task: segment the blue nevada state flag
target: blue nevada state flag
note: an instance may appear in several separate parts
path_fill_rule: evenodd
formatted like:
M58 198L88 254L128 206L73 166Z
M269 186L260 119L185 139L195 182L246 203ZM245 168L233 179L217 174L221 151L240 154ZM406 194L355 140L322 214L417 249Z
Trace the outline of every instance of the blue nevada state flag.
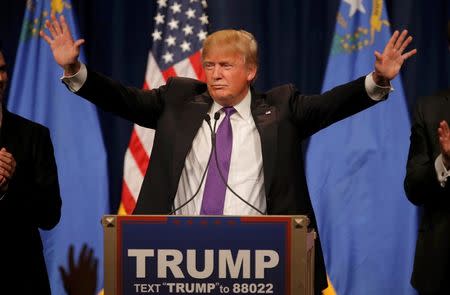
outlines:
M48 232L40 231L44 244L44 252L52 290L52 294L65 294L58 268L61 264L67 270L69 244L74 244L76 261L82 244L85 243L94 248L94 254L99 260L98 266L103 266L103 239L101 217L109 210L108 196L106 153L96 110L94 106L73 94L61 83L62 69L55 63L48 45L39 35L40 29L44 28L44 23L51 13L64 14L74 36L78 39L78 32L75 23L71 4L69 0L28 0L22 28L19 47L15 64L8 103L8 110L49 127L54 147L63 204L61 220L55 229ZM103 270L98 269L98 287L103 287Z
M416 237L417 223L417 211L407 200L403 188L403 184L409 144L410 124L408 112L400 77L391 82L395 90L389 96L388 100L349 118L335 124L313 136L310 141L306 157L307 179L314 208L316 213L328 274L337 294L346 295L415 294L410 284ZM340 5L331 52L323 86L323 91L372 72L374 68L374 50L382 52L391 35L391 30L383 0L344 0Z

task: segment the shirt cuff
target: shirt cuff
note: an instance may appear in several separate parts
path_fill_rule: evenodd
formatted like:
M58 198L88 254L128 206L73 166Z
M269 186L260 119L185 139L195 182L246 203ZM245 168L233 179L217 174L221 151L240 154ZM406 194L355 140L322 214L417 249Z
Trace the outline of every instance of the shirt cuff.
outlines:
M63 76L61 77L61 81L65 84L66 84L70 91L75 92L77 92L84 84L87 78L87 70L86 66L82 63L79 71L75 74L71 76Z
M376 84L373 78L373 73L371 73L366 76L365 81L365 88L368 95L371 99L377 101L384 100L389 93L393 91L394 91L394 89L391 84L388 86L380 86Z
M435 167L437 178L441 186L441 187L445 187L449 174L450 176L450 171L446 169L446 168L443 161L442 154L440 154L436 159L434 165L436 166Z

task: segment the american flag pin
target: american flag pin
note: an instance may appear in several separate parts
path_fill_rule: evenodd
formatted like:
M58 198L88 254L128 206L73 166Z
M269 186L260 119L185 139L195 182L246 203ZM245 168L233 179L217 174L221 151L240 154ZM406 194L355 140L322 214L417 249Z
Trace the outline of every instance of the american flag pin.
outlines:
M271 114L271 113L270 109L269 111L266 111L265 114L267 115Z

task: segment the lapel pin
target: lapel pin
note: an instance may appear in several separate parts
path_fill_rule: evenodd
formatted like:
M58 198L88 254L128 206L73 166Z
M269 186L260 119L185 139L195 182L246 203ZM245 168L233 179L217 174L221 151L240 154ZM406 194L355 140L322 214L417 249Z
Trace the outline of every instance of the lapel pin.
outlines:
M270 109L269 111L266 111L265 114L267 115L271 114L271 113Z

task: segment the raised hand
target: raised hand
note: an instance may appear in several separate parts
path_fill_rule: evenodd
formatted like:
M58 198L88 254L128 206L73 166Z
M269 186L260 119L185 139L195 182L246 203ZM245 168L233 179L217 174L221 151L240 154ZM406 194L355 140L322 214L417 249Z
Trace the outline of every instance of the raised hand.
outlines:
M446 121L444 120L442 121L441 121L439 126L438 128L438 132L439 142L444 164L448 170L450 167L450 129Z
M79 71L80 65L78 59L80 52L80 47L85 41L84 39L74 40L70 30L63 15L61 15L58 21L55 15L51 15L51 20L46 20L45 26L50 33L49 37L44 31L40 31L40 35L50 46L55 60L64 70L66 75L72 75Z
M68 256L68 268L66 271L61 265L59 268L64 287L68 295L95 295L97 282L97 259L93 255L93 249L89 248L84 244L80 253L77 264L74 260L74 249L73 245L70 246Z
M411 50L405 53L403 53L408 45L412 42L412 37L408 35L408 31L404 30L401 34L396 30L385 47L383 53L380 53L377 51L374 52L376 58L375 65L375 71L373 77L376 83L380 85L388 85L390 80L394 79L398 74L405 60L417 53L416 49Z

